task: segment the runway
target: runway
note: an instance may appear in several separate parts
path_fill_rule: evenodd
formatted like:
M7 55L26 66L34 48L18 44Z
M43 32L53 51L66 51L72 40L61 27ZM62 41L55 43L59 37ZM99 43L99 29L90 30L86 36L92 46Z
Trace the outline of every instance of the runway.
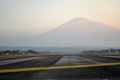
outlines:
M0 66L5 65L16 63L27 61L33 60L36 59L45 58L43 57L29 57L31 58L26 58L18 59L20 58L16 59L6 60L1 60L0 62Z
M25 70L30 68L34 70L22 71L6 73L0 73L0 80L50 80L61 80L66 79L73 80L88 79L92 80L91 79L97 80L95 79L115 80L119 80L120 78L120 57L118 56L90 56L70 55L53 55L55 56L51 56L37 57L27 58L23 60L24 59L19 59L23 61L19 61L14 63L1 65L0 66L0 70L4 70L4 71L8 69L23 69ZM33 60L28 60L28 59L32 59ZM51 70L50 67L53 67ZM13 62L15 60L14 58ZM117 63L119 64L114 64ZM88 67L89 66L91 67ZM44 69L45 68L47 69Z

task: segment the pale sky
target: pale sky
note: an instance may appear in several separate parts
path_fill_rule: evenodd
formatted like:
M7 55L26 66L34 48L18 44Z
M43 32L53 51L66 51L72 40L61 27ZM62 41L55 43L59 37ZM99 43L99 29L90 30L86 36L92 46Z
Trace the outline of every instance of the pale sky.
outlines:
M77 17L84 17L94 21L98 21L114 27L120 28L120 0L0 0L0 37L9 36L16 36L35 35L40 33L54 28L57 27L65 22Z

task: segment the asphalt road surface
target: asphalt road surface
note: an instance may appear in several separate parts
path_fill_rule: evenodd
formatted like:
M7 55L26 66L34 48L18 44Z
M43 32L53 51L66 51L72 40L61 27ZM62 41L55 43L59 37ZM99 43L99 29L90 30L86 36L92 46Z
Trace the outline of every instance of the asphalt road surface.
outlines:
M120 80L120 65L110 65L108 66L95 66L91 67L73 68L67 68L48 70L40 70L20 72L1 73L0 74L0 80L82 80L86 79L93 80ZM105 57L99 56L79 56L75 55L70 56L68 55L64 56L56 55L57 56L52 56L36 57L28 58L16 59L4 60L0 61L0 70L12 69L25 68L31 68L42 67L59 66L66 66L83 65L94 64L111 63L120 62L120 57L118 56L103 56ZM5 61L6 63L6 64L4 63Z

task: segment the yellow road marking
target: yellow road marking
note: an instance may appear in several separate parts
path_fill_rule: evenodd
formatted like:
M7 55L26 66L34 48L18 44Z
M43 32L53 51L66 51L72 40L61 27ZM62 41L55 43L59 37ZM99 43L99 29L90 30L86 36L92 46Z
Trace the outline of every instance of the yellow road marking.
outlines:
M87 64L79 65L75 65L61 66L55 66L45 67L41 67L29 68L25 68L11 69L2 69L1 68L0 73L7 73L18 72L31 71L35 71L44 70L48 70L61 69L68 69L77 68L81 68L94 67L106 66L119 65L120 65L120 62L113 62L111 63L106 63L92 64Z

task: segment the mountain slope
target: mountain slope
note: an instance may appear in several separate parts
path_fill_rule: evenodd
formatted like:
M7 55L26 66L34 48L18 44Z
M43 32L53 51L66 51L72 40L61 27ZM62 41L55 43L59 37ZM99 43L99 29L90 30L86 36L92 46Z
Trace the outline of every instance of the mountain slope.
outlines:
M113 28L101 23L92 21L84 18L76 18L63 24L57 28L53 30L49 31L39 35L27 38L23 38L22 40L16 41L16 40L12 43L14 44L20 46L18 45L25 46L45 46L50 47L48 46L57 47L69 47L73 46L71 47L78 46L92 46L90 47L97 46L106 46L115 47L120 45L120 30Z
M74 19L66 23L51 31L45 33L35 37L38 39L36 41L43 46L113 46L120 45L120 31L111 27L108 26L101 23L91 21L84 18L78 18Z

